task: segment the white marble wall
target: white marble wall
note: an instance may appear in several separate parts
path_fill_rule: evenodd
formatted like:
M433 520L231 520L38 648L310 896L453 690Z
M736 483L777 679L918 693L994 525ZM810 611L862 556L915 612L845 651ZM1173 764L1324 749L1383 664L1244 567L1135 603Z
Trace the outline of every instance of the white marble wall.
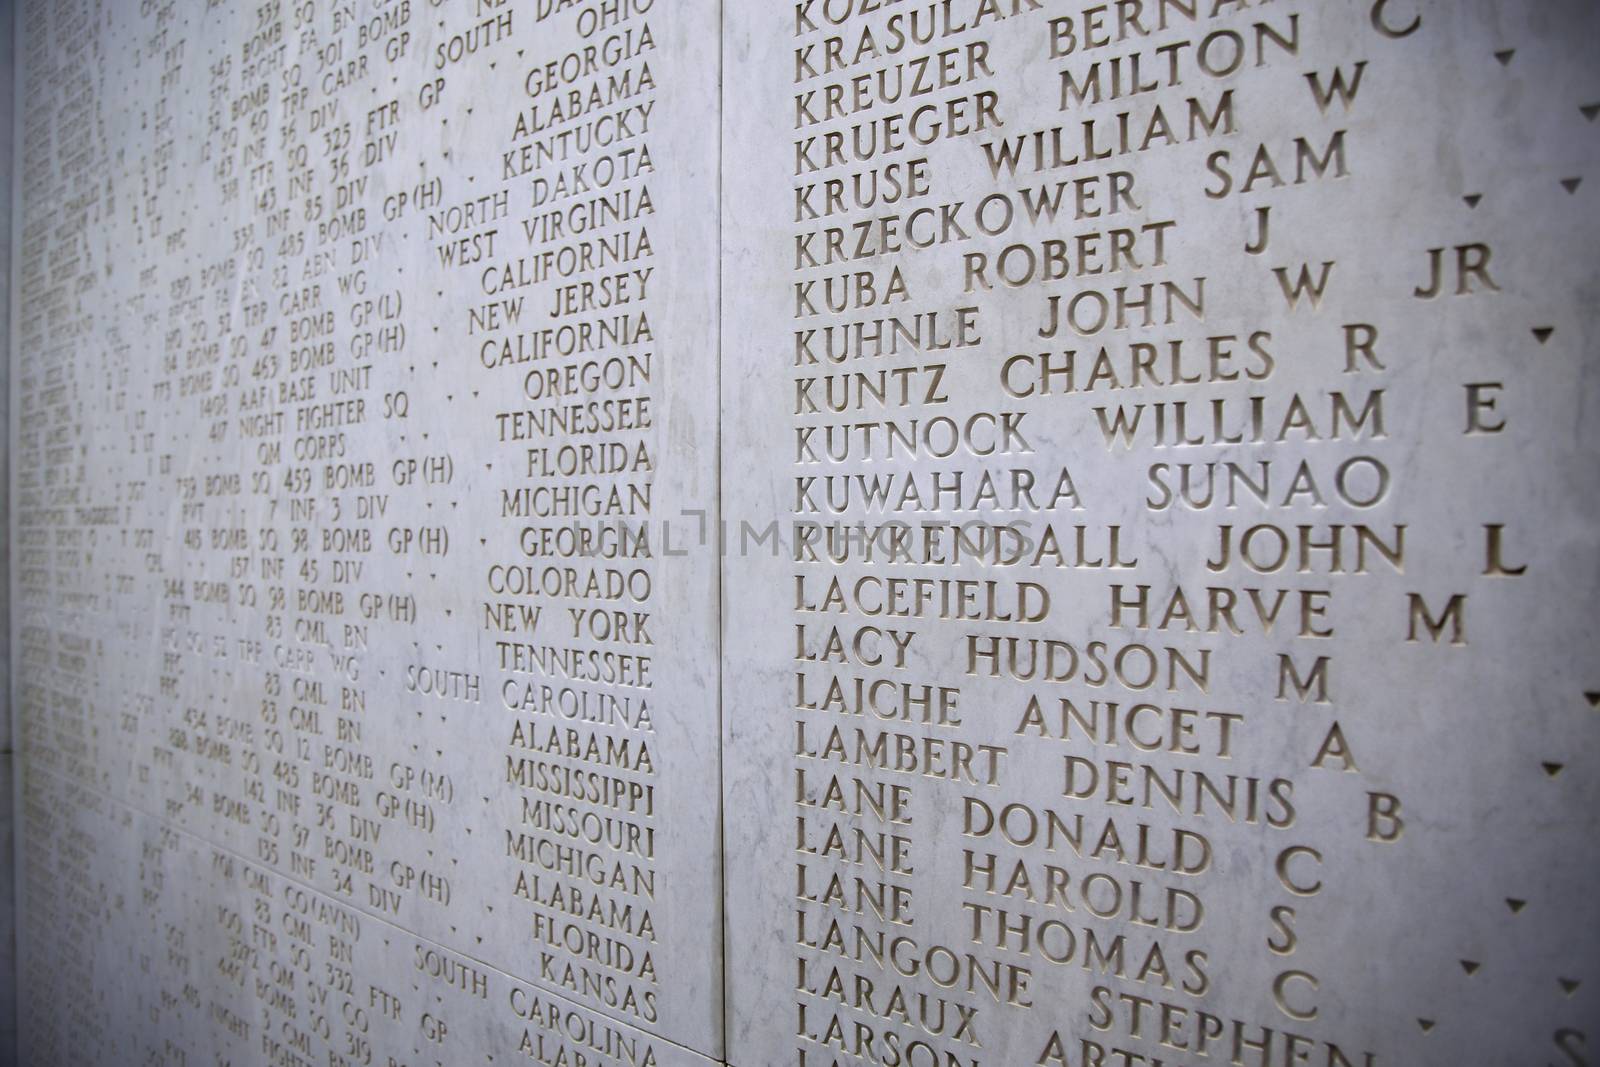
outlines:
M824 1067L1587 1064L1600 1055L1600 915L1594 898L1600 675L1595 672L1597 237L1600 16L1582 0L1141 0L571 0L50 0L19 10L11 379L11 641L17 740L19 1061L32 1064L693 1065Z
M269 2L262 4L32 3L23 11L16 592L24 818L21 884L24 1059L38 1063L331 1063L612 1062L625 1046L640 1062L685 1063L722 1055L715 556L674 544L715 501L717 124L716 8L709 3ZM427 953L468 963L489 985L466 989Z
M1600 1004L1600 919L1595 900L1595 505L1597 77L1593 4L1393 3L729 5L725 77L741 103L724 111L724 331L742 357L724 361L724 437L735 454L769 458L724 469L725 517L785 523L785 551L730 557L728 587L770 591L724 602L729 884L751 888L728 896L729 1062L744 1064L1592 1063ZM919 25L933 40L900 48Z

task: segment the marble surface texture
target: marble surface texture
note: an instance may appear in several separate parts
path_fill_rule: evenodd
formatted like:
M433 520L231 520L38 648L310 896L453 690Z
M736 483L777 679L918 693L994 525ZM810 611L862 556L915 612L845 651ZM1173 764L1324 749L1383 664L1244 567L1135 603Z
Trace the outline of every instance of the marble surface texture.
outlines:
M1596 655L1600 246L1600 12L1587 0L725 0L25 0L17 7L9 383L10 699L0 827L15 838L19 1063L37 1064L644 1067L1410 1067L1593 1063L1600 1055L1600 661Z

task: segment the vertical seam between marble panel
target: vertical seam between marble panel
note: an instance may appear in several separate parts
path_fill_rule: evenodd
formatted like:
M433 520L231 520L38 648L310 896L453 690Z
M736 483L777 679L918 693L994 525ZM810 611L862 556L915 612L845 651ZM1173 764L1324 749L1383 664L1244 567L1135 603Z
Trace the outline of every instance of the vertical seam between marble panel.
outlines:
M11 838L8 855L11 905L8 936L11 965L9 1003L0 1008L0 1017L8 1017L12 1040L10 1048L0 1052L20 1064L22 1051L21 988L24 836L22 830L23 763L20 751L20 728L13 642L18 629L13 623L16 606L11 587L16 542L11 494L16 481L13 437L17 424L14 395L15 368L21 352L17 313L19 285L16 271L21 230L18 224L23 201L22 124L16 120L24 98L22 78L24 56L21 33L23 0L0 0L0 17L5 23L5 73L9 94L6 105L9 183L1 209L7 214L3 236L6 259L5 286L5 328L0 338L6 349L2 365L4 396L0 398L6 424L0 443L5 448L4 473L4 551L0 563L4 571L5 601L0 652L5 658L5 684L0 689L0 700L5 700L5 760L10 762L9 795L0 796L0 802L10 807Z
M723 228L726 203L724 181L724 137L726 118L725 90L726 78L723 0L716 0L717 65L715 257L717 269L714 358L715 438L713 469L716 521L714 528L716 624L715 628L717 785L717 916L718 926L717 965L720 1042L717 1058L727 1065L730 1054L730 1029L728 991L727 849L725 776L726 738L724 719L724 681L725 665L724 632L726 614L724 602L725 574L723 491L723 296L724 257Z

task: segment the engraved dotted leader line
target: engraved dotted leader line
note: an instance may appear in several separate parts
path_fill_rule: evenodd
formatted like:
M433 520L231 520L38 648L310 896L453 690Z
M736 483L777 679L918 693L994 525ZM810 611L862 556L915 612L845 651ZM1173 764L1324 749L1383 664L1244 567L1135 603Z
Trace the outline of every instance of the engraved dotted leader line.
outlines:
M347 903L323 889L254 859L230 846L215 842L192 829L169 821L164 817L121 799L67 773L29 764L29 773L47 775L97 795L111 803L142 816L162 826L233 857L246 866L268 872L274 876L409 938L470 961L511 981L531 987L582 1012L699 1058L714 1067L727 1062L653 1031L624 1021L604 1011L574 999L560 990L550 988L537 980L517 975L464 951L411 930L355 902Z

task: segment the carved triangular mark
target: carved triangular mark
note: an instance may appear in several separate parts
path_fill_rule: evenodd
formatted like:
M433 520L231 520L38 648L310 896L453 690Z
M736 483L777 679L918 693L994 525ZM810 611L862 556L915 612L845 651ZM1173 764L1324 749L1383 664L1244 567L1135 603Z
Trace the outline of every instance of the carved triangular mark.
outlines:
M1469 194L1462 197L1469 208L1475 209L1482 198L1482 194Z
M1570 195L1575 193L1582 183L1582 177L1569 177L1561 180L1561 184Z
M1499 63L1503 66L1507 66L1514 55L1514 49L1505 49L1507 50L1495 51L1494 56Z
M1531 330L1533 334L1540 344L1545 344L1553 333L1553 327L1536 327Z
M1526 907L1526 901L1515 898L1506 898L1506 902L1513 914L1520 914L1522 910Z
M1418 1018L1417 1021L1421 1029L1425 1033L1430 1033L1436 1025L1435 1021L1431 1019Z
M1592 709L1600 710L1600 691L1586 691L1585 696Z
M1461 960L1460 962L1463 969L1468 976L1473 976L1482 967L1480 962L1468 960Z
M1564 767L1564 764L1556 762L1544 762L1541 764L1548 777L1555 778L1560 774Z
M1581 985L1581 981L1567 978L1559 978L1558 981L1564 993L1569 997L1573 995Z
M1600 103L1594 103L1580 106L1580 111L1587 120L1593 122L1600 113Z

